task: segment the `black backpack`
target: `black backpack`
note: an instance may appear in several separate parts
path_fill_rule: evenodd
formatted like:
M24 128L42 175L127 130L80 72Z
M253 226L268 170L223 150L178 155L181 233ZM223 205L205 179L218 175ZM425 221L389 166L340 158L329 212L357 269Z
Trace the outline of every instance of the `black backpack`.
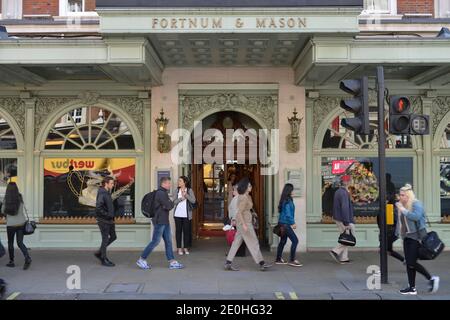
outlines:
M155 197L158 190L155 190L151 192L146 194L143 198L141 204L141 210L143 215L148 218L153 218L155 215Z
M436 258L443 250L445 246L443 242L439 238L437 233L433 231L427 233L426 237L422 240L421 245L419 248L419 259L424 260L432 260Z

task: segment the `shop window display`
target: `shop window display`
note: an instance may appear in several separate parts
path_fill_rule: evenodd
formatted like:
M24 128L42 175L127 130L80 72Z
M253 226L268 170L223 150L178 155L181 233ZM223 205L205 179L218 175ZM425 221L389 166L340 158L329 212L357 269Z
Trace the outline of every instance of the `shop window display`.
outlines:
M113 177L115 181L115 187L112 193L117 217L134 217L134 210L135 194L134 190L135 168L135 159L131 158L48 158L44 160L44 217L95 217L95 212L96 198L98 190L104 177L109 176Z

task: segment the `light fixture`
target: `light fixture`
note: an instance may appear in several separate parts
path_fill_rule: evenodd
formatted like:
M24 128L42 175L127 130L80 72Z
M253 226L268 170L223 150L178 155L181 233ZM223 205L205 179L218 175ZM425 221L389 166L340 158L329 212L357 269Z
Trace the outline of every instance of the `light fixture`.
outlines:
M294 116L288 119L291 129L291 134L287 136L287 151L290 153L295 153L299 151L299 145L300 147L299 138L299 128L303 118L297 118L297 114L298 114L295 107L294 112L293 111Z
M169 119L164 117L164 113L163 109L161 109L160 116L159 118L155 119L155 121L157 125L158 141L157 143L158 147L158 151L161 153L166 153L170 151L171 144L171 140L170 135L166 134L167 126Z

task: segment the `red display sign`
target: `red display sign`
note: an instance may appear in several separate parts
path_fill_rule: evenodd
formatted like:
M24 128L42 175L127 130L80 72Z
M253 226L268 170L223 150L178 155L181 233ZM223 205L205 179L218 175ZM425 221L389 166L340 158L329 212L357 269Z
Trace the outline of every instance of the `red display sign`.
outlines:
M332 161L332 174L337 175L345 173L346 169L355 161L353 160L335 160L337 161Z

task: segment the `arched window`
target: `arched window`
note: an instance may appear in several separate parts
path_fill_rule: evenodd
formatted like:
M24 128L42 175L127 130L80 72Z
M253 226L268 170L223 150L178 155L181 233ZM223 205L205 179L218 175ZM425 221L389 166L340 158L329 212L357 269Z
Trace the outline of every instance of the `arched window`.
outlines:
M6 120L0 115L0 150L15 150L17 149L17 145L16 138L14 134L12 129Z
M322 148L347 149L370 149L377 150L378 146L378 133L377 114L373 112L370 113L370 135L362 135L356 134L352 131L345 128L341 125L341 120L344 118L351 118L355 115L344 111L335 118L330 123L324 136L322 144ZM385 128L386 138L386 149L407 148L411 148L412 146L410 136L397 136L389 134L387 123L387 115Z
M101 104L72 109L58 117L46 134L44 149L42 153L44 169L43 182L44 188L43 207L44 217L43 222L55 220L59 223L70 223L75 220L87 221L95 223L96 197L102 181L107 175L115 180L115 186L112 191L115 213L119 217L133 218L135 210L135 191L136 159L135 140L129 125L117 112Z
M45 144L45 149L62 150L130 150L135 148L134 141L130 131L126 123L119 117L115 113L99 107L91 106L90 107L78 108L70 111L59 119L50 131Z

